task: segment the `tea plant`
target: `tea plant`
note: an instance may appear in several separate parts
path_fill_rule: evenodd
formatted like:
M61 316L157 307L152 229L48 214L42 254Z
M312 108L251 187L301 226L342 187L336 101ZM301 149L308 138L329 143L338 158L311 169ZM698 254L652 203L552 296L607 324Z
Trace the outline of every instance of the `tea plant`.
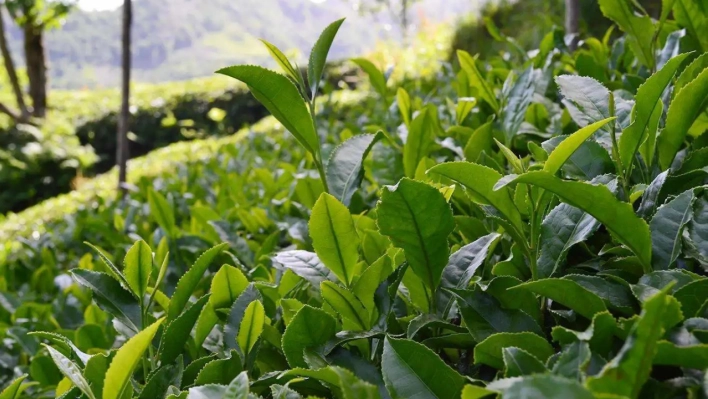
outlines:
M242 81L292 137L250 136L244 147L166 180L137 188L148 198L129 206L127 214L109 213L115 227L133 226L128 240L108 228L99 236L113 251L92 247L98 262L87 254L70 273L75 284L60 277L61 293L46 283L57 263L49 249L2 270L5 283L31 287L41 298L23 298L29 287L0 296L8 357L20 371L28 370L35 383L19 377L4 390L0 398L58 396L66 398L182 398L313 397L358 398L644 398L707 397L705 371L708 367L708 176L707 139L708 57L696 28L706 15L698 2L678 0L655 21L625 0L601 0L602 11L627 34L616 40L588 38L571 54L556 31L548 33L537 52L482 62L464 51L458 54L460 72L443 71L433 85L389 82L385 73L370 61L355 60L370 78L375 106L353 107L330 119L317 96L325 58L342 21L327 27L313 49L305 78L274 44L265 43L285 74L253 66L233 66L219 72ZM40 302L56 295L50 306Z

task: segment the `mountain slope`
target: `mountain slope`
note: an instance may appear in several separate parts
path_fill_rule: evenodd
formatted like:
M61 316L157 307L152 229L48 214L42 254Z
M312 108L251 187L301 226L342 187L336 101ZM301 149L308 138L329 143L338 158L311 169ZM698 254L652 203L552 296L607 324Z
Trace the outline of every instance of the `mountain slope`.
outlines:
M208 75L218 68L235 63L268 63L267 53L257 38L265 38L285 50L295 50L301 63L320 31L330 22L342 17L348 17L332 50L332 58L348 57L366 52L380 39L397 39L399 36L386 13L374 16L361 16L353 9L351 0L329 0L319 3L308 0L188 0L136 0L134 4L134 76L137 81L155 82L179 80ZM119 77L121 9L113 11L90 12L78 10L72 13L61 28L49 32L47 41L52 86L64 88L97 87L116 86ZM473 9L477 2L470 0L424 0L413 7L412 14L414 23L424 21L439 22ZM10 34L13 49L20 60L21 38L19 31L13 30Z

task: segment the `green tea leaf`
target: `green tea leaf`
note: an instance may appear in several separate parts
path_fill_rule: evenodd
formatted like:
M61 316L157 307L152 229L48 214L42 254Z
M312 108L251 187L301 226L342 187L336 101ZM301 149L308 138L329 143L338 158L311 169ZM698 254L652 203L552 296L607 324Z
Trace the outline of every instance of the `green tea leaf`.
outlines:
M693 37L698 41L703 52L708 52L708 39L705 34L708 27L708 11L703 3L699 1L687 0L675 0L673 9L676 20L680 25L684 26Z
M669 168L684 141L689 129L701 112L705 109L708 97L708 68L706 68L692 81L684 86L675 96L670 104L668 109L665 127L659 135L657 144L659 165L664 170Z
M528 332L522 332L520 333L501 333L493 335L476 345L474 349L474 360L475 364L485 364L500 370L504 368L503 353L503 348L515 347L525 351L534 356L542 362L544 362L555 352L546 339L534 333Z
M502 108L501 125L504 133L505 143L511 144L513 138L518 134L520 126L524 121L525 114L532 100L535 90L534 78L535 76L533 67L529 67L522 72L516 80L506 96L505 95L504 104Z
M378 223L381 233L389 237L395 246L403 249L407 260L415 274L420 277L431 291L435 290L440 282L443 270L447 262L449 250L447 238L454 228L455 224L450 207L441 193L436 189L424 183L404 178L396 186L384 188L381 198L377 206Z
M434 116L430 113L438 111L427 107L422 109L418 115L412 120L406 141L403 151L403 159L404 169L407 177L414 177L418 165L429 153L435 143L435 137Z
M479 96L492 107L492 108L497 114L500 110L500 106L496 96L493 90L481 74L476 64L476 60L468 53L462 50L458 50L457 53L458 59L462 68L468 76L471 86L477 88Z
M449 289L455 295L457 303L467 328L474 339L480 342L494 334L504 332L516 333L528 331L543 336L543 331L533 318L521 310L515 309L505 309L493 296L478 290L457 290Z
M551 278L525 283L512 288L511 290L526 289L537 294L551 299L575 311L579 314L591 320L595 314L607 310L604 303L600 297L586 289L576 282L568 279L560 279Z
M141 321L141 316L140 307L135 297L128 291L122 287L120 283L110 276L104 273L96 272L80 269L73 269L71 273L79 284L91 290L94 295L93 297L99 307L112 315L134 331L140 331Z
M349 205L352 197L362 182L364 177L364 173L363 164L374 144L384 136L381 131L374 135L366 134L356 135L343 143L332 151L328 162L326 172L327 180L330 192L333 196L345 205Z
M464 378L442 361L439 356L426 347L413 341L402 339L395 339L387 337L384 343L384 349L382 359L382 372L386 386L393 399L417 397L415 398L436 398L443 399L460 397L465 382Z
M23 382L27 377L26 373L11 382L0 394L0 399L18 399L22 393L28 385L27 384L23 385Z
M681 304L681 310L686 318L697 317L703 316L699 312L708 299L708 279L703 278L689 283L678 289L672 294Z
M562 75L555 78L555 81L558 86L563 97L562 102L565 106L573 120L580 126L587 126L606 119L610 117L611 113L609 107L609 90L596 80L592 78L579 76L567 75ZM609 128L603 126L603 130L609 133Z
M688 190L677 197L668 203L660 207L652 219L650 225L652 244L652 265L654 270L666 270L670 268L679 256L682 248L682 236L684 228L690 221L693 213L692 207L695 199L694 190Z
M139 362L142 358L143 354L151 344L153 338L165 318L162 318L138 333L127 341L116 353L106 373L104 382L102 399L117 399L122 398L125 390L133 390L130 386L130 379Z
M491 153L493 141L493 122L487 122L475 130L472 131L463 151L464 151L465 159L470 162L477 163L481 162L481 156L483 152ZM463 126L461 126L456 129L470 129Z
M643 85L639 87L636 95L637 101L632 111L633 117L632 124L627 128L623 130L619 143L619 154L623 165L630 165L640 145L646 138L646 133L657 104L667 86L669 85L680 66L689 54L685 53L672 58L666 65L657 72L648 78Z
M247 372L244 371L231 381L226 389L224 396L222 396L222 399L247 399L249 396L250 386Z
M651 238L648 225L634 213L632 206L627 203L619 201L606 186L589 184L584 182L564 181L540 170L539 172L530 172L515 178L512 182L521 183L527 183L541 187L555 194L564 202L583 210L598 220L622 243L631 249L638 257L646 269L650 271L651 261Z
M632 9L631 2L627 0L599 0L600 7L604 15L615 22L627 35L627 41L631 49L642 64L650 69L654 67L655 61L652 42L654 37L648 32L654 32L654 24L652 20L649 16L637 16Z
M326 281L321 284L320 290L324 300L342 317L354 323L359 329L365 331L370 329L368 313L361 302L355 297L353 293L344 288L332 282Z
M508 188L504 188L495 191L494 186L501 179L502 175L490 168L477 164L466 162L448 162L436 166L430 169L428 173L436 174L450 179L464 186L468 191L472 193L474 198L494 206L520 233L524 231L524 224L522 221L521 216L513 201Z
M313 48L310 54L308 66L308 79L313 99L317 94L317 90L325 68L328 54L335 37L344 20L345 19L340 19L327 26L320 35Z
M589 377L586 384L595 394L609 394L620 395L632 398L637 398L644 383L648 380L651 370L652 360L656 354L659 340L664 334L664 319L668 317L672 318L676 316L667 314L672 310L681 313L677 310L669 306L671 298L664 292L659 292L644 303L643 310L639 318L634 324L624 345L616 357L607 364L597 376Z
M176 235L177 228L174 213L172 206L162 194L154 190L150 189L148 192L148 201L150 209L150 213L161 228L170 236Z
M239 330L237 340L240 347L244 354L248 354L262 334L265 322L265 311L261 302L259 301L252 301L245 310L244 315Z
M171 299L167 316L167 322L171 321L181 314L187 304L195 289L201 280L205 272L213 260L225 250L228 245L227 243L222 243L204 252L195 262L192 266L180 279L177 284Z
M334 318L324 311L307 305L298 311L286 328L282 338L282 347L286 358L291 367L307 367L304 356L304 350L314 348L324 344L336 334L336 322Z
M331 195L324 192L317 201L312 211L309 222L309 229L315 251L327 268L333 272L344 284L349 285L353 280L358 260L358 249L360 242L349 209Z
M90 399L95 399L95 396L89 384L84 377L80 368L73 362L71 360L55 349L48 345L44 345L46 349L49 353L52 359L61 373L72 382L72 384L78 388Z
M141 240L135 243L128 251L125 257L124 264L124 269L125 277L129 286L135 295L140 298L144 295L147 288L152 270L152 252L148 244Z
M304 88L304 85L302 81L302 76L288 59L286 55L276 46L266 40L260 39L260 40L266 47L271 56L286 74L289 77L296 83L300 85Z
M158 353L158 357L162 364L170 364L175 361L182 352L190 337L190 334L209 298L209 293L201 298L167 325L164 330L161 337Z
M247 277L238 269L229 265L223 265L213 277L210 290L211 294L210 301L214 309L230 307L240 294L245 290L249 283Z
M653 365L673 366L689 368L693 369L704 370L708 368L708 345L704 344L691 345L687 346L679 346L671 342L662 340L658 342L655 354L653 360Z
M521 349L514 347L502 348L503 359L505 367L505 377L509 378L514 377L519 377L527 375L547 373L549 371L544 364L531 354Z
M581 399L595 399L594 395L576 381L561 377L552 375L539 375L533 376L525 377L518 381L512 383L510 387L504 391L503 397L506 399L564 399L568 398Z
M357 65L368 75L371 85L377 93L378 93L383 97L385 97L387 92L387 83L386 78L381 70L377 67L370 61L364 58L357 58L350 60Z
M544 171L554 174L558 172L561 168L582 144L598 130L610 122L614 123L614 117L599 121L580 129L561 142L550 154L544 165Z
M248 85L251 91L258 101L262 103L275 118L296 138L299 143L317 159L320 159L320 148L319 139L310 113L303 99L296 86L286 77L275 72L257 66L244 65L240 66L234 66L222 69L216 72L243 82ZM315 85L320 82L317 78Z
M412 109L411 101L410 96L405 88L399 87L397 91L397 102L403 121L406 126L410 126L411 121Z

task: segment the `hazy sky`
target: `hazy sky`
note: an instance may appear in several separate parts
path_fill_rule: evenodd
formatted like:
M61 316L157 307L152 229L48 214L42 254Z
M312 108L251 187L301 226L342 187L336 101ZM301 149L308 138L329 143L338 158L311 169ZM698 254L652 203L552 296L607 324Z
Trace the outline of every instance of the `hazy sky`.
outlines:
M82 8L92 10L106 10L115 9L123 3L123 0L79 0L79 3Z

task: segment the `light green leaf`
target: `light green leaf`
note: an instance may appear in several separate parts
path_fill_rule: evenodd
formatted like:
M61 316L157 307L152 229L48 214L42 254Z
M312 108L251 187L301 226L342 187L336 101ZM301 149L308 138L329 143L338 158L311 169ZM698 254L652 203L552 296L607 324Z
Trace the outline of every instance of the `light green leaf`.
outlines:
M125 390L132 390L130 379L139 362L142 358L143 354L148 348L158 329L164 320L163 317L128 340L116 353L105 376L102 397L105 399L117 399L122 398Z
M319 137L315 129L311 115L307 108L305 102L294 83L286 77L278 73L256 66L245 65L241 66L234 66L219 70L218 73L234 78L247 84L253 94L284 127L297 139L299 143L317 159L320 159L320 150Z
M662 340L658 342L656 353L653 359L653 365L674 366L702 370L708 369L708 345L704 344L700 344L684 346L679 346L671 342Z
M609 122L614 121L615 117L607 118L582 128L568 137L559 144L550 154L544 165L544 171L554 174L558 172L561 168L582 144L598 130L604 126Z
M333 272L345 285L349 285L353 280L358 260L358 249L360 240L355 228L350 212L343 204L330 194L323 193L314 205L309 222L309 229L315 251L327 268Z
M457 52L458 59L462 68L468 76L470 85L478 90L479 97L488 103L497 114L500 110L500 106L496 96L493 90L481 74L476 64L476 60L467 52L459 49Z
M286 74L290 78L304 89L304 85L302 80L302 76L288 59L286 55L275 45L263 39L259 39L266 47L271 56Z
M48 345L44 345L60 372L71 381L73 385L80 389L89 399L95 399L95 396L89 384L84 377L80 368L68 358L60 352Z
M177 230L174 213L172 206L162 194L152 189L148 190L148 201L151 215L162 229L170 236L175 235Z
M305 349L315 348L326 343L330 339L334 337L336 332L336 322L334 318L324 311L307 305L298 311L286 328L282 338L282 348L286 358L291 367L307 367L303 353Z
M320 35L313 48L311 51L308 64L308 79L313 99L317 94L317 89L322 78L326 64L328 54L336 35L344 20L345 19L339 19L326 27Z
M355 59L350 60L356 64L368 75L371 85L377 93L379 93L383 97L385 97L387 93L387 85L386 78L383 72L370 61L364 58L355 58Z
M354 323L359 329L365 331L370 329L368 313L364 306L354 294L345 288L341 287L334 283L329 281L324 281L321 285L320 291L323 298L340 316Z
M464 186L472 195L476 199L486 204L493 205L520 232L524 231L524 224L522 221L521 216L512 199L511 193L508 188L503 188L499 190L494 190L494 186L503 176L491 168L476 164L467 162L449 162L435 166L428 171L429 174L436 174L450 179Z
M662 170L668 169L671 165L685 138L691 126L699 115L705 108L708 103L708 68L706 68L692 81L684 86L675 96L670 104L668 109L665 128L660 133L657 144L659 164Z
M406 126L410 126L411 120L411 116L412 112L410 95L408 93L405 88L399 87L397 91L397 102L403 121Z
M212 279L210 293L211 293L210 302L214 309L218 309L231 307L233 303L248 285L249 281L242 271L230 265L223 265Z
M653 165L655 153L656 153L656 142L658 135L659 124L664 111L664 106L663 102L660 98L656 103L655 108L647 125L646 132L646 138L639 148L639 152L646 165Z
M690 222L693 212L692 207L695 199L694 190L688 190L659 208L651 221L650 226L652 245L652 265L654 270L666 270L670 268L676 260L681 252L682 246L682 238L684 227Z
M204 252L195 262L192 266L180 279L177 284L174 292L170 301L167 317L168 323L181 314L187 304L195 289L201 280L205 272L213 260L225 250L228 245L227 243L222 243Z
M388 255L384 254L367 268L361 275L353 287L353 291L356 296L361 302L365 309L372 310L375 308L374 294L381 283L382 283L393 273L394 269L391 259Z
M639 397L640 390L650 376L652 361L657 351L658 341L665 333L664 325L666 319L681 318L680 311L670 305L671 298L665 292L660 291L644 303L643 310L639 319L634 324L625 343L619 352L602 370L599 375L588 378L586 385L595 395L609 394L620 395L634 399ZM673 311L680 314L669 314Z
M22 393L29 385L28 383L23 385L23 381L27 378L28 375L24 374L11 382L0 394L0 399L18 399Z
M635 253L644 266L646 270L650 270L651 264L651 238L648 226L645 221L637 216L630 204L617 200L613 193L605 186L573 181L564 181L544 171L530 172L515 178L512 182L521 183L527 183L541 187L555 194L564 202L583 210L598 220L622 243Z
M244 354L248 354L256 343L262 334L265 322L265 311L261 301L254 301L249 304L245 310L243 318L241 322L237 337L238 344Z
M246 399L249 397L250 385L247 372L243 371L235 378L231 381L226 389L224 396L220 399Z
M354 136L337 147L333 150L327 164L326 175L330 193L343 204L348 206L353 195L359 187L364 177L364 171L363 164L375 143L384 136L381 131L374 135L370 134L363 134Z
M520 333L501 333L493 335L476 345L474 349L474 360L475 364L485 364L500 370L504 368L503 356L502 352L504 348L515 347L523 350L534 356L542 362L545 362L554 352L552 346L542 337L534 333L528 332L522 332Z
M466 161L477 163L481 162L480 157L485 150L487 154L491 154L493 141L493 122L487 122L475 130L472 131L468 140L463 150ZM454 127L454 129L472 129L462 126ZM449 131L454 132L453 127Z
M672 58L663 68L651 76L641 85L637 91L636 97L637 101L632 112L632 124L627 128L623 130L619 143L619 151L621 162L626 167L632 163L635 155L638 150L640 145L646 138L646 134L651 120L658 118L653 115L657 102L659 102L664 91L671 82L678 69L689 54L685 53Z
M406 176L411 178L415 176L416 169L418 165L430 152L435 142L435 129L434 125L435 121L432 112L438 112L435 108L426 107L422 109L416 117L412 121L408 132L408 136L403 151L403 163Z
M455 226L451 208L441 193L435 188L424 183L404 178L396 186L384 188L381 198L377 206L379 231L390 238L394 245L404 250L406 258L415 274L420 277L430 290L434 291L440 282L443 270L447 262L449 250L447 238Z
M655 61L652 42L653 40L654 24L652 20L649 16L637 16L632 8L630 0L599 0L600 7L604 15L615 22L627 35L627 42L635 55L643 65L650 69L654 67Z
M541 280L524 283L510 289L513 290L526 289L541 296L547 297L575 311L579 314L591 320L595 314L607 310L604 303L601 298L574 281L566 279L549 278Z
M416 398L424 399L433 398L444 399L460 397L465 383L464 378L442 361L439 356L426 347L416 342L404 339L395 339L387 337L384 343L384 349L382 357L382 372L386 386L393 399Z
M474 385L469 385L469 384L464 387L462 394L462 399L481 399L497 393L495 391L491 391L481 387Z
M142 298L147 288L152 270L152 252L148 244L141 240L135 243L127 252L124 261L124 269L125 277L130 288L138 298Z

